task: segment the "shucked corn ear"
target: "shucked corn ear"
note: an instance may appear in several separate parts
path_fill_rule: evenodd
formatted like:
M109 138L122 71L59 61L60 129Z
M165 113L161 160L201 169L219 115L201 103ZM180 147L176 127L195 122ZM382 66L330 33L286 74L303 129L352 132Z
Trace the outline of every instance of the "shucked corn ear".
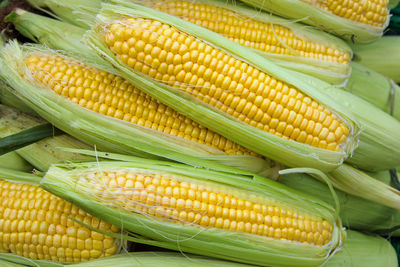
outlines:
M314 30L309 27L248 8L239 3L234 4L224 1L191 1L183 0L173 1L169 0L157 1L137 1L131 0L181 18L216 32L234 41L251 48L262 55L282 66L316 76L334 84L344 83L350 72L349 62L353 52L344 41L318 30ZM51 31L53 25L43 19L39 20L40 16L17 11L18 15L9 17L23 33L28 29L36 27L44 28L44 31ZM73 16L82 11L82 7L87 6L86 10L97 1L100 10L101 0L85 0L78 3L66 1L61 5L70 7L71 11L55 10L56 14L65 15L69 13ZM46 0L47 5L51 7L54 0ZM87 12L87 18L91 13Z
M389 11L387 6L389 1L387 0L380 1L372 0L359 1L355 0L344 1L330 0L326 1L322 0L271 0L267 1L255 0L241 0L244 2L253 6L258 9L262 9L287 18L299 19L301 22L315 26L353 42L365 42L372 41L381 37L383 31L389 23Z
M110 73L97 69L77 60L44 48L23 47L22 49L15 43L2 50L5 57L9 48L10 55L8 69L0 72L7 77L8 81L13 84L17 94L38 113L59 128L72 135L86 142L108 150L118 151L155 158L162 157L185 162L191 164L216 168L225 164L261 173L272 178L275 174L275 164L258 156L254 153L207 129L180 114L141 91L122 78ZM18 56L17 62L10 57Z
M72 201L88 212L118 226L122 224L125 230L144 236L134 241L186 252L199 254L264 266L317 266L325 262L341 243L343 233L331 207L324 203L290 189L271 180L265 180L263 185L254 181L262 178L256 175L252 177L208 170L184 165L131 157L125 157L123 161L65 164L53 165L41 182L41 186L61 197ZM122 159L122 156L109 155L110 158Z
M94 228L113 233L119 232L118 228L87 213L68 202L59 198L37 186L39 177L29 174L9 170L0 169L0 199L2 204L0 211L0 253L12 253L33 259L42 259L68 263L85 261L115 254L118 250L120 244L118 240L89 229L70 219L70 217L83 222Z
M349 80L344 89L352 93L369 102L387 113L391 114L398 120L400 120L400 87L391 79L367 67L355 62L351 62L352 70Z
M330 101L317 89L309 85L305 79L298 79L296 74L287 75L285 71L247 48L241 46L213 32L164 13L134 4L121 2L136 9L105 4L96 26L88 36L89 41L102 56L114 64L127 79L156 98L202 124L236 142L260 154L290 166L310 166L326 170L334 169L355 146L358 129L351 117L338 103Z
M372 43L368 44L355 44L351 46L355 54L354 61L359 63L372 69L390 78L396 82L400 83L400 36L385 36L380 39Z

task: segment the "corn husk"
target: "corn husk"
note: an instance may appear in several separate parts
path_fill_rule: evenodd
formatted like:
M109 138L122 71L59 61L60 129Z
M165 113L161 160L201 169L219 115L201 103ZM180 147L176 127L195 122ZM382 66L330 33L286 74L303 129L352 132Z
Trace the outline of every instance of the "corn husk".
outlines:
M159 266L168 267L201 267L205 266L216 267L222 266L231 267L250 267L254 265L242 264L228 261L218 260L214 258L205 257L184 253L184 254L173 252L149 251L142 252L133 252L100 259L86 262L68 265L72 267L96 267L107 266L130 267L161 267Z
M349 266L354 267L397 267L398 265L397 255L392 245L385 239L379 236L371 236L354 231L347 231L348 236L342 250L333 256L324 266L329 267L345 267Z
M337 16L320 8L314 6L301 0L270 0L266 1L256 0L241 0L245 3L255 7L255 8L270 12L287 18L291 18L316 27L352 42L359 43L369 42L377 39L381 37L384 30L389 24L390 17L388 14L386 21L382 27L379 27L350 20Z
M68 22L74 25L84 28L90 28L91 22L93 20L101 6L102 0L92 0L88 1L74 0L61 1L51 0L27 0L31 5L57 18ZM47 11L49 8L53 13Z
M26 113L33 114L35 114L35 112L27 106L20 100L14 95L10 92L11 90L8 85L4 84L1 80L0 82L0 103L7 106L15 108Z
M329 171L337 167L356 145L356 137L358 133L358 129L356 121L349 112L338 103L333 101L319 90L311 86L306 79L302 79L294 73L288 75L289 70L283 69L255 53L250 49L241 46L215 33L167 14L123 1L112 1L117 4L129 5L133 9L105 4L102 12L98 17L97 24L87 36L87 41L102 57L109 61L120 71L122 76L157 99L183 114L237 143L271 159L292 167L303 166ZM120 62L105 45L102 35L105 31L104 26L127 16L136 17L151 18L171 25L182 31L201 39L218 48L270 74L280 80L295 85L299 90L328 107L346 123L350 130L349 139L342 152L333 152L303 144L290 140L286 140L238 121L198 100L194 97L154 80L134 71Z
M55 163L66 161L89 160L93 160L92 157L83 156L79 154L72 152L64 151L63 148L78 149L91 149L92 147L88 145L83 143L76 139L66 134L63 134L58 136L50 137L44 139L19 149L15 151L21 157L31 164L38 170L43 171L47 171L50 166Z
M165 248L252 264L267 266L318 266L325 262L341 243L343 233L340 229L340 223L334 213L334 209L325 203L270 180L266 180L256 175L250 176L236 175L226 171L218 172L184 165L138 158L105 154L112 158L124 161L101 162L68 164L64 165L58 164L51 167L41 182L41 186L51 192L74 203L93 215L122 227L127 231L135 234L135 241ZM175 223L157 219L144 214L136 213L103 201L93 194L91 182L83 178L85 173L100 171L122 170L133 170L170 175L202 184L206 183L210 186L228 186L225 190L239 190L248 196L264 196L289 206L293 206L302 211L321 216L334 226L333 237L330 243L325 246L321 247L259 237L243 233L233 235L228 231L216 229L203 229L187 225L179 225ZM258 180L263 180L263 184L256 182Z
M33 170L33 166L28 163L25 159L18 155L15 151L12 151L8 153L0 156L0 168L5 168L7 167L11 169L16 170L28 172Z
M388 8L392 9L396 7L399 3L400 1L398 0L389 0Z
M365 231L382 233L399 236L400 235L400 231L390 231L390 229L400 224L400 211L389 207L384 204L380 204L374 201L365 199L364 196L369 196L369 191L363 196L356 196L337 189L335 191L340 203L340 217L344 226L350 229L356 229ZM280 175L279 182L297 190L318 198L331 205L335 205L335 200L331 194L329 187L323 181L319 181L306 174L297 173L293 174ZM375 187L370 187L371 189Z
M240 3L232 3L232 1L212 0L197 0L196 3L202 3L227 9L242 17L266 23L271 23L288 28L294 32L297 37L307 41L314 41L324 45L328 45L345 52L352 56L352 52L349 46L343 41L331 35L315 29L294 22L261 12L245 6ZM348 78L351 70L349 64L343 64L302 57L303 56L283 55L273 53L269 53L254 49L254 51L283 67L318 77L333 84L344 84ZM41 38L41 32L49 32L53 28L62 26L57 23L53 24L52 20L27 12L17 10L15 16L9 16L9 20L13 22L21 33L30 38L36 40L31 35L35 35ZM58 10L51 9L62 17L71 16L67 21L71 21L78 14L84 17L82 6L86 6L88 11L86 17L94 20L94 12L88 10L96 1L100 11L100 1L82 0L77 3L73 1L67 1L63 4L66 9ZM129 0L133 2L151 7L155 5L165 5L166 3L162 1L155 1L149 0L145 1L137 0ZM62 35L66 34L62 32L56 30L55 34ZM47 0L44 2L49 3L57 2L54 0ZM35 0L30 1L35 3ZM51 4L46 5L51 7Z
M193 141L172 136L144 127L106 116L86 109L53 92L36 81L27 68L23 59L29 53L34 52L65 56L41 46L20 46L14 42L3 49L2 57L5 64L1 65L0 76L4 77L13 87L16 95L41 116L60 129L82 141L104 151L112 151L152 158L164 158L187 163L196 166L203 166L213 169L217 169L226 165L232 166L232 172L247 173L236 168L253 171L272 178L277 178L277 165L270 160L248 155L229 155L217 149ZM25 79L20 75L25 73Z
M400 82L400 36L385 36L380 39L372 43L368 44L359 44L351 46L353 50L354 54L354 61L359 63L372 69L379 73L392 79L396 82Z
M349 80L344 89L356 95L389 114L392 114L396 119L400 120L400 88L394 81L375 71L367 67L355 62L351 62L352 70Z

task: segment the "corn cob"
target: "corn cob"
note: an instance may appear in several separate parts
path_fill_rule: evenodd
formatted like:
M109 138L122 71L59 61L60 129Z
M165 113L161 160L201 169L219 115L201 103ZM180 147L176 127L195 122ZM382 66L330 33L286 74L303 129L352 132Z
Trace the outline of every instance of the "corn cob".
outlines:
M342 233L330 206L266 179L263 185L253 181L249 177L222 172L216 172L184 165L130 157L125 157L126 162L116 161L108 162L72 164L52 166L41 182L41 186L60 196L71 200L90 213L117 225L123 223L124 229L145 237L145 239L136 238L135 241L187 252L265 266L308 266L321 265L340 243ZM263 179L253 175L254 180Z
M383 31L389 23L388 0L380 1L369 0L361 2L353 0L342 2L344 1L302 0L271 0L267 2L256 0L244 0L242 1L259 9L271 12L278 15L289 18L299 19L304 23L318 27L326 31L353 42L368 42L379 38L383 33Z
M385 36L375 42L368 44L362 44L352 45L352 48L355 54L354 61L359 63L373 70L394 80L395 82L400 83L400 40L400 36Z
M400 88L395 82L388 78L369 68L355 62L352 62L352 73L347 84L343 89L344 89L352 93L369 102L387 113L391 114L398 120L400 120Z
M305 80L298 79L296 74L287 75L285 71L248 49L226 39L217 34L167 14L123 1L113 1L125 5L129 5L135 9L105 4L102 14L94 31L87 36L89 41L103 57L115 64L125 77L144 90L161 101L236 142L260 154L290 166L311 166L309 160L320 162L334 159L324 153L335 155L331 151L342 153L352 146L352 135L357 133L357 125L353 128L351 123L352 119L346 120L353 115L346 113L338 103L332 102L316 89L311 87ZM108 19L114 11L130 19L120 21L115 17ZM135 45L124 39L137 40L137 47L130 46ZM130 56L124 52L139 50ZM150 43L155 37L158 41L154 46ZM245 132L249 134L238 136L236 132ZM301 156L291 148L304 152ZM146 33L141 37L142 32L149 32L149 40ZM312 167L323 168L314 163ZM290 149L281 150L283 145ZM173 41L169 34L178 40ZM241 57L247 57L245 62ZM134 39L129 36L137 35Z
M12 253L34 259L43 259L61 262L78 262L113 255L118 251L119 241L86 228L68 218L71 217L87 224L92 227L111 232L119 232L116 227L92 216L68 202L57 197L45 191L37 186L39 178L28 174L2 169L1 178L8 180L0 180L0 192L2 205L0 215L0 253ZM17 177L22 177L23 181L19 181Z
M262 55L284 67L316 76L334 84L344 83L350 73L349 61L352 55L351 49L341 40L317 30L313 30L308 27L250 9L238 4L233 5L222 1L173 1L169 0L157 1L146 0L139 3L179 17L218 33L234 41L251 48ZM36 27L44 28L44 31L49 31L44 18L39 22L40 16L27 13L18 9L15 14L9 16L9 20L14 22L21 33L28 32L29 37L29 28ZM60 11L65 15L74 11L79 12L81 6L91 6L93 1L85 0L77 3L66 1L65 5L71 8L70 12L55 10L57 15ZM51 3L55 0L46 0L45 2ZM36 19L38 26L32 25Z

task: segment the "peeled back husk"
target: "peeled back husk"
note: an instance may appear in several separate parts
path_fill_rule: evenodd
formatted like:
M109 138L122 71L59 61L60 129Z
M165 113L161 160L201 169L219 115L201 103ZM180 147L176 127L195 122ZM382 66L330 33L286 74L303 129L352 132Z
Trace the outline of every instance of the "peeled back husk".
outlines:
M251 264L267 266L318 266L325 262L340 244L342 239L342 233L340 223L334 214L334 209L323 202L270 180L263 180L263 184L255 182L263 178L256 175L252 176L237 175L227 172L217 172L185 165L130 157L125 157L125 161L101 162L53 165L41 182L41 186L55 194L71 201L88 212L105 220L123 226L125 230L135 234L135 241L166 248ZM185 223L178 223L173 218L159 219L160 210L153 210L152 205L162 205L151 202L147 202L150 211L141 210L142 205L126 195L131 189L121 185L117 192L114 187L105 190L110 192L109 196L98 194L104 190L95 186L103 184L97 182L106 173L112 174L116 172L127 178L137 174L152 177L160 175L166 179L172 178L182 182L200 186L196 191L204 186L209 190L216 190L242 198L250 200L260 199L262 204L265 196L283 209L292 207L297 210L328 221L333 227L331 241L323 246L287 241L245 233L236 233L218 228L207 228ZM156 195L164 195L161 190ZM114 193L117 200L114 201Z
M273 63L255 53L250 49L243 47L215 33L167 14L127 2L121 1L112 1L116 4L120 3L135 9L105 4L92 31L87 35L87 40L93 48L120 71L122 76L157 99L190 118L251 150L269 158L290 166L310 167L328 171L336 168L355 146L358 129L357 123L350 113L338 103L333 101L319 90L310 85L306 79L302 79L295 74L288 75L288 70L277 66ZM281 81L296 85L299 90L324 105L337 114L350 130L350 135L344 148L339 152L335 152L310 146L296 141L287 140L239 121L184 92L179 89L171 87L135 71L125 65L109 50L104 41L104 27L127 17L136 17L156 20L171 25L179 30L205 41L209 44L267 73Z

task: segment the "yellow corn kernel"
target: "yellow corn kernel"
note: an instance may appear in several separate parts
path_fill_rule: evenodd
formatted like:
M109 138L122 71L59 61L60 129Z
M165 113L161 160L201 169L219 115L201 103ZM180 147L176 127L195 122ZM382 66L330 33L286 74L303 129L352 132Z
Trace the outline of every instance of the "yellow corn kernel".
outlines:
M98 227L100 220L97 219L67 202L36 186L0 180L0 201L1 205L0 214L0 251L3 253L13 253L18 255L35 259L46 259L61 262L78 262L106 256L116 253L119 245L115 239L90 230L67 218L71 217L87 223L93 227ZM115 232L119 230L107 223L103 222L102 223L105 227L104 231ZM87 257L83 255L85 246L79 244L85 244L91 248L92 253ZM64 207L61 212L57 212L58 207ZM65 221L60 220L60 217L64 217ZM90 236L96 236L96 239ZM72 252L76 250L76 254Z

